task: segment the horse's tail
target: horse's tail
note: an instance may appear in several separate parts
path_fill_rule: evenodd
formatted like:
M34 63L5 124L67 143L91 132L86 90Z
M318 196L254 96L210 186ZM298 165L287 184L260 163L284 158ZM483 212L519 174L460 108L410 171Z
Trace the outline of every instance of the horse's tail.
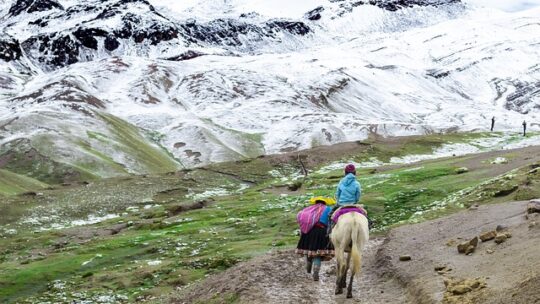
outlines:
M360 242L359 238L361 238L360 233L361 233L360 224L356 219L352 222L353 224L353 229L351 229L351 238L352 242L351 251L351 258L353 274L359 275L360 274L361 266L361 256L360 251L362 246L363 245L358 242Z

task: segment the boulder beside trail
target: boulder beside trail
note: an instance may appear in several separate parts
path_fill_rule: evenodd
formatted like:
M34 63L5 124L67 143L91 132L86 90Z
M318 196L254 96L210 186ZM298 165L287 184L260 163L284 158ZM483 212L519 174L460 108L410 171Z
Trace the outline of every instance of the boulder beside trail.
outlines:
M480 235L480 239L482 242L486 242L493 239L497 236L497 232L495 231L491 231L483 233Z
M462 253L467 255L473 253L475 250L478 244L478 237L474 237L474 238L466 242L465 242L458 244L457 248L459 253Z
M470 292L474 290L485 288L487 285L484 278L466 279L458 279L453 278L444 280L444 282L447 292L452 295L461 295Z
M507 236L506 234L498 234L495 238L495 243L500 244L506 241L508 237Z
M534 200L530 200L529 204L527 206L527 213L529 214L536 213L540 213L540 199L532 199Z
M504 225L497 225L496 228L496 232L500 232L508 230L508 227Z
M462 167L455 169L455 173L457 174L461 174L469 172L469 169L466 167Z
M410 261L412 259L410 255L403 255L399 257L399 260L402 261Z

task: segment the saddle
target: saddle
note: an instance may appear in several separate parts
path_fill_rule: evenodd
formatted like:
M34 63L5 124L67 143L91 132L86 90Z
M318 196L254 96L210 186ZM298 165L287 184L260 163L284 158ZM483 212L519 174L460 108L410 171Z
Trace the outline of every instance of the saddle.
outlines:
M347 205L340 207L335 210L335 211L331 216L331 223L328 232L329 235L332 229L337 223L339 217L345 214L352 212L356 212L361 214L366 217L369 222L369 218L367 217L367 213L363 207L359 205ZM352 244L352 240L351 243L345 248L345 252L350 252L351 250Z
M363 207L355 205L347 205L337 209L333 214L331 218L332 223L335 225L338 221L340 216L352 212L356 212L361 214L367 218L367 213Z

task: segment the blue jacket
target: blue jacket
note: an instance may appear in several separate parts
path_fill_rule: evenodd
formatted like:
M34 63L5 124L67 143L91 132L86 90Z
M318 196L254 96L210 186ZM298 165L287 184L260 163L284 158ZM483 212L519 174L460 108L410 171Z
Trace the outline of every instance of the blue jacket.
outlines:
M338 204L341 205L356 204L360 200L361 194L361 187L354 174L350 173L343 178L341 180L338 185L336 193L336 199Z
M331 213L332 208L327 206L323 212L320 217L319 222L327 226L328 225L329 215L330 211Z

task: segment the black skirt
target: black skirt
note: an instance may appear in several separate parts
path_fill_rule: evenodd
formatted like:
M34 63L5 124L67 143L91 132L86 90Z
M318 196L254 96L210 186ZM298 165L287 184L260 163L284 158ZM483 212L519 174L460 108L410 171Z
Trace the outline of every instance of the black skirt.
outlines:
M296 253L310 257L321 257L325 260L330 260L334 255L334 248L326 232L326 227L316 225L306 234L302 233L299 241L297 246Z

